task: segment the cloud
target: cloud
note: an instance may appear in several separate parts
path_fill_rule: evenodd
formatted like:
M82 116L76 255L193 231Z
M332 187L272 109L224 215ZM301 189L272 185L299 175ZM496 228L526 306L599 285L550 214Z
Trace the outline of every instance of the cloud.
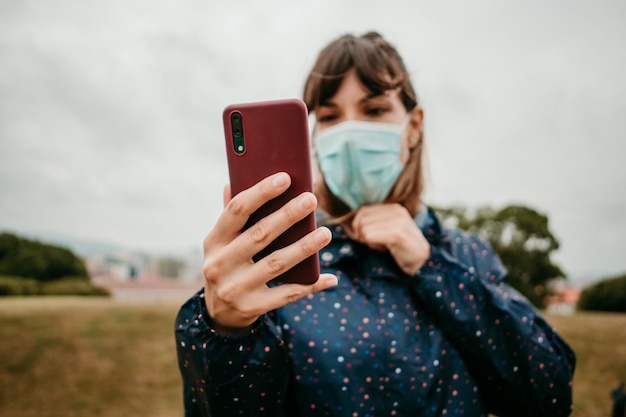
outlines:
M221 191L227 180L221 117L222 109L230 103L300 96L303 81L319 49L338 34L376 29L398 46L415 81L426 116L426 131L432 176L426 196L433 204L496 205L520 201L548 214L563 245L556 257L570 274L620 271L626 267L618 250L626 245L624 213L626 172L623 161L626 131L622 119L626 109L626 53L623 49L625 4L616 1L498 2L447 3L392 1L371 9L356 1L340 2L229 2L217 5L199 1L171 2L97 2L66 0L52 3L14 2L0 4L0 220L0 228L58 233L122 243L126 246L162 250L197 247L222 210Z

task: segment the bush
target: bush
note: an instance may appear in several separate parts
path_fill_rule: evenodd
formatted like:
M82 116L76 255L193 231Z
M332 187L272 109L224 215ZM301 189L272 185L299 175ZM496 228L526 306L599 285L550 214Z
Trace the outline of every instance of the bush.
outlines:
M0 276L0 296L39 296L43 295L47 296L60 295L97 296L110 296L109 291L103 288L95 286L81 277L68 277L50 282L40 282L34 279L12 276Z
M20 296L39 295L41 291L41 284L38 280L12 276L0 276L0 296Z
M23 238L10 233L0 233L0 274L12 276L29 277L41 281L53 281L66 276L77 276L88 282L87 270L83 260L66 248Z
M578 304L578 309L583 310L617 312L626 312L626 274L617 277L609 278L603 280L584 289L581 294Z
M88 281L86 281L81 277L68 277L46 283L42 285L41 295L69 295L92 296L108 296L110 295L109 291L101 287L95 286Z

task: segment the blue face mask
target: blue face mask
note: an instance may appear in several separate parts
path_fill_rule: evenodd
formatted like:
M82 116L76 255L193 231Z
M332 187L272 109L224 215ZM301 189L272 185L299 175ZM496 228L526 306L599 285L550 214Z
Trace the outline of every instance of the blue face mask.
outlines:
M383 202L393 187L404 167L400 159L403 125L376 122L354 121L347 121L325 129L316 134L314 139L317 146L317 156L325 182L331 192L354 210L365 204L373 204Z

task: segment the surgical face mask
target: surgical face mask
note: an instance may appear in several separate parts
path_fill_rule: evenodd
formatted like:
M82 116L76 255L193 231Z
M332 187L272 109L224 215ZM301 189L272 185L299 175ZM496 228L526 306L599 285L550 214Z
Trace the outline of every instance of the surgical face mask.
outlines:
M399 124L358 121L347 121L325 129L314 135L314 139L317 147L317 158L327 186L334 195L342 200L351 208L355 210L363 205L383 202L389 193L404 168L400 158L403 130L405 123Z

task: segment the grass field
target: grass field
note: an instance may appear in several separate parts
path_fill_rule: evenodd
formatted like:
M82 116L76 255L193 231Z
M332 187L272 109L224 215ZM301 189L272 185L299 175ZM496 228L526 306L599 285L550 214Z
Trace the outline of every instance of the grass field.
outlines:
M63 417L86 416L109 417L140 416L161 417L182 415L181 384L176 363L172 321L182 300L116 300L101 298L0 298L0 415L4 417ZM626 381L626 315L578 313L572 316L548 316L549 320L573 347L579 357L574 385L575 405L574 417L604 417L610 414L609 390L621 379Z

